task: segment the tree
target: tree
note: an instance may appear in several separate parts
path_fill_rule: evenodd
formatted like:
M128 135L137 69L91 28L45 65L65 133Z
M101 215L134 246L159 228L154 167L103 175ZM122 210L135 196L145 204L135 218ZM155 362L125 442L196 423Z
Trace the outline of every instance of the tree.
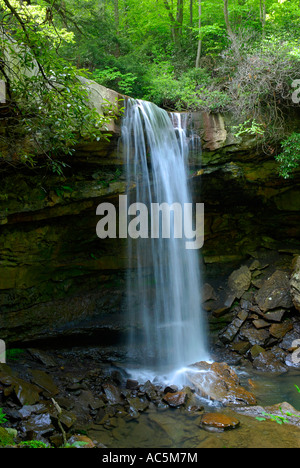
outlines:
M54 23L52 13L48 7L14 0L0 0L0 14L2 58L0 62L0 74L7 84L8 98L5 121L6 135L2 140L4 147L0 156L15 165L21 162L29 166L39 163L50 166L53 171L61 172L65 164L61 159L61 155L72 155L75 146L81 138L98 139L104 135L101 130L109 119L100 115L88 106L88 92L79 76L82 72L58 55L58 51L63 42L73 42L73 34L64 28L60 28Z
M265 39L265 35L266 17L266 0L260 0L260 19L262 27L262 35L263 39Z
M227 30L228 35L233 47L233 49L237 58L240 59L240 53L239 48L237 43L237 39L235 34L232 29L229 18L228 4L228 0L223 0L224 2L224 14L225 22Z
M200 0L198 0L198 7L199 21L198 26L199 24L199 36L198 41L197 54L195 67L200 69L201 48L202 48L201 28L201 24L202 8L202 1Z
M176 18L174 15L171 7L168 1L169 0L164 0L164 4L169 16L171 24L171 32L174 43L178 44L179 41L182 35L182 31L184 14L184 0L177 0Z

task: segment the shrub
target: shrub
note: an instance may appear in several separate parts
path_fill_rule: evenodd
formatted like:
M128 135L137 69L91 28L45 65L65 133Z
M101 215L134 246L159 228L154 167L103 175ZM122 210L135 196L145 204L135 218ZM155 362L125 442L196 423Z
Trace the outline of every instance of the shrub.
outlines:
M293 132L287 139L282 142L282 147L283 151L278 155L274 158L280 163L279 170L279 174L286 179L292 177L293 171L299 167L300 163L300 133Z

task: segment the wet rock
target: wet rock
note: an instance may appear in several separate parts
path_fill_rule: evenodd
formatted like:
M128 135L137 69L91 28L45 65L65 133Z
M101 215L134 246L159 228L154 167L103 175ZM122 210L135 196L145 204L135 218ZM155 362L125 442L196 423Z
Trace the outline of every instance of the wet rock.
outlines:
M284 418L286 424L291 424L300 427L300 412L296 410L293 406L286 402L283 402L278 404L270 406L265 407L259 406L249 406L243 407L243 406L235 408L235 412L249 416L256 417L262 417L266 419L270 419L272 415L276 415Z
M51 376L45 372L40 370L36 370L32 369L30 372L32 376L31 382L35 384L40 387L50 396L54 396L58 394L59 390L57 386L54 382Z
M75 404L70 398L64 397L57 397L56 400L59 406L62 408L66 409L68 411L74 408L74 404Z
M237 298L241 298L244 292L248 290L251 284L251 272L247 266L243 266L239 268L240 269L233 271L228 280L228 285L229 287L233 292Z
M287 351L292 350L294 341L299 340L300 334L300 323L296 323L298 322L294 323L293 330L287 333L282 340L279 345L280 348Z
M288 369L287 368L281 361L277 359L275 355L270 351L265 351L261 353L254 359L253 363L253 367L258 370L261 371L265 371L277 373L286 373Z
M185 405L187 398L187 393L182 391L174 393L168 393L163 396L163 401L167 403L169 406L173 407L177 407Z
M178 388L176 385L169 385L171 386L167 386L164 390L164 394L170 393L174 393L178 392L179 389Z
M109 404L114 405L121 404L124 402L121 395L121 391L115 386L111 384L107 383L103 385L103 388L104 392Z
M225 363L221 363L215 362L211 364L204 362L200 362L193 365L192 367L200 372L188 372L187 377L199 395L224 404L239 404L243 403L250 404L255 404L256 400L255 396L240 385L238 377L234 370Z
M270 326L270 323L262 319L255 319L257 320L253 320L253 324L257 329L266 328Z
M25 405L18 411L22 418L25 419L26 419L33 414L38 414L44 411L46 411L46 406L42 403L38 404L32 405Z
M240 329L245 322L248 316L247 312L243 310L238 313L236 317L227 328L220 336L220 339L224 344L232 342L237 335L239 333Z
M206 283L203 286L202 290L201 295L202 302L206 302L210 300L216 300L217 298L216 294L213 287L210 284Z
M280 308L280 309L275 310L264 313L260 311L258 312L263 318L265 320L269 322L280 322L283 320L284 316L287 312L287 310L285 309Z
M274 274L265 281L255 297L258 305L260 309L264 312L278 308L285 308L289 309L293 306L292 297L290 291L290 283L288 274L285 272L280 270L276 270Z
M88 437L84 435L74 435L69 439L68 440L68 446L70 446L73 448L96 448L96 446L92 440Z
M48 353L45 351L37 349L31 348L29 348L28 351L35 360L42 363L43 364L47 367L51 368L52 367L57 367L57 364L53 357Z
M65 428L69 429L74 425L77 420L77 416L72 412L64 410L62 410L61 414L54 419L58 420L59 418L59 420Z
M138 389L139 385L139 382L137 380L127 379L126 385L126 389L133 390L134 390Z
M237 418L220 413L205 413L201 419L200 426L205 429L209 431L216 430L221 432L225 430L234 429L238 427L240 423Z
M149 406L149 401L144 399L141 399L137 397L133 397L131 398L127 398L127 402L129 403L130 412L134 412L134 413L138 412L142 412L146 410Z
M293 330L293 325L291 321L286 321L280 324L272 324L270 328L270 334L274 337L278 339L282 339L289 331Z
M23 423L23 430L28 434L29 432L34 439L40 436L44 436L49 435L53 433L55 429L52 423L51 417L49 413L42 413L44 414L32 415L26 420L26 423Z
M262 346L264 346L268 340L270 336L269 331L265 329L257 329L253 327L249 328L245 328L241 329L240 333L240 337L243 339L248 341L251 345L255 345L256 344Z
M250 356L252 359L253 360L258 356L259 356L260 353L265 352L265 349L262 347L256 344L253 346L252 346L249 352Z
M294 269L291 277L290 284L292 300L295 307L299 312L300 310L300 256L297 256L294 265Z
M15 378L12 384L15 395L21 405L33 405L38 402L39 402L41 389L40 388L21 379L17 378Z
M7 418L10 422L14 422L22 420L22 416L20 412L20 411L17 410L13 408L7 408L6 407L5 412Z
M233 343L231 346L232 349L236 352L242 355L246 354L249 349L250 349L251 345L248 341L239 341L241 342Z
M158 397L158 392L156 387L152 382L148 381L145 384L140 387L140 392L144 393L150 401L155 401Z
M4 389L4 394L7 398L10 395L14 394L17 399L21 405L33 405L40 401L40 394L43 390L41 388L22 379L18 377L16 373L12 371L10 367L4 364L0 365L0 382L6 387L8 387Z
M95 398L92 392L88 390L83 390L80 395L76 398L76 402L83 408L89 408L92 410L97 410L104 405L103 400L99 398Z
M287 357L287 353L282 349L278 346L273 346L272 348L272 352L273 354L276 358L277 359L282 362L285 363L286 357Z

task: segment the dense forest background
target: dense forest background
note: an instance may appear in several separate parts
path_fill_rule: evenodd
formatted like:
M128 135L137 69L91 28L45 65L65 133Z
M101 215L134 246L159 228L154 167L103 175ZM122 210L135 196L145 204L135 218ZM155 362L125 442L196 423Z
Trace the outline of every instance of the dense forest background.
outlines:
M79 135L89 138L101 138L107 117L100 116L86 106L86 92L77 76L82 75L126 95L152 101L167 110L221 112L232 112L240 123L235 132L253 134L267 142L264 148L274 148L273 143L283 140L282 152L277 156L281 163L281 174L287 178L300 161L300 133L294 132L287 136L286 117L299 103L292 96L295 80L300 79L300 5L298 0L0 0L0 25L1 43L0 76L7 84L6 118L10 132L1 138L6 138L6 146L15 152L20 135L30 136L39 152L45 154L54 171L61 171L61 164L54 158L57 153L70 153ZM36 155L21 146L18 150L19 157L25 164L34 165ZM28 73L35 68L36 73ZM108 115L114 110L108 109Z

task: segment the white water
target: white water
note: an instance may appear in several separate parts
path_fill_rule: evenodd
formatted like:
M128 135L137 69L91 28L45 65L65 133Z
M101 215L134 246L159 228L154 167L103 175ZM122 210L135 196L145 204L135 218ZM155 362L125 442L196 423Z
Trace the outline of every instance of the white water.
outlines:
M130 315L129 358L137 365L136 372L132 371L132 376L140 380L143 375L145 379L153 380L153 376L169 376L166 380L180 380L183 374L182 369L195 362L209 359L207 350L205 322L202 315L201 300L201 281L199 263L199 251L185 249L185 239L174 239L171 235L171 239L128 239L128 254L129 260L127 292L128 307ZM122 141L126 159L128 186L135 184L135 190L128 190L128 205L138 201L145 204L165 202L169 204L176 202L183 204L192 202L188 184L187 158L189 149L186 124L187 118L183 119L180 114L170 115L150 102L129 100L122 126Z

